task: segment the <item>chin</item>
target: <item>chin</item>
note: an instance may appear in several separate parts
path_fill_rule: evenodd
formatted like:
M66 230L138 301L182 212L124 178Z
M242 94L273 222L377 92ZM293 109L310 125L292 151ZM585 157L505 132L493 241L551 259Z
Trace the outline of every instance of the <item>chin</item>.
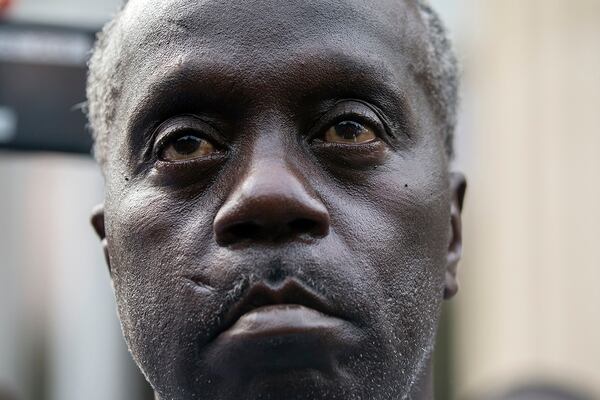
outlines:
M410 398L411 388L424 372L429 358L429 352L418 353L418 361L398 358L383 345L376 346L374 343L372 348L364 348L332 365L326 367L322 363L315 366L286 364L279 367L256 367L248 366L246 370L229 374L208 372L209 369L189 360L189 366L177 368L179 377L169 377L164 373L157 383L157 400L187 400L191 399L232 400L254 400L258 399L283 400L318 400L322 399L359 400L397 400ZM156 369L166 373L164 366Z

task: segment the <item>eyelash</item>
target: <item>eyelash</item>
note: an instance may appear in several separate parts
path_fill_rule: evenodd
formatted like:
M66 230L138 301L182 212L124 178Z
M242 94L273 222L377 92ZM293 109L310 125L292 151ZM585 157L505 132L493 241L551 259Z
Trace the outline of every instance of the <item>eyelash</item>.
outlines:
M367 115L361 114L355 111L345 111L342 113L337 115L332 118L326 118L328 113L325 113L325 118L321 117L319 120L324 122L317 123L316 128L312 128L312 133L309 137L309 143L320 139L324 136L328 129L335 125L345 121L352 121L360 124L372 129L379 139L384 140L385 135L389 134L382 122ZM347 144L345 146L353 146L355 145Z
M204 121L198 120L196 116L191 118L195 118L200 123L209 127L211 129L195 129L189 126L177 126L176 121L167 121L156 128L154 137L156 138L152 151L155 159L160 159L160 155L165 149L168 144L177 140L189 134L210 142L217 150L223 147L222 143L215 139L215 135L207 131L214 129L209 124ZM161 133L161 128L165 125L169 125L170 123L172 126L165 129Z

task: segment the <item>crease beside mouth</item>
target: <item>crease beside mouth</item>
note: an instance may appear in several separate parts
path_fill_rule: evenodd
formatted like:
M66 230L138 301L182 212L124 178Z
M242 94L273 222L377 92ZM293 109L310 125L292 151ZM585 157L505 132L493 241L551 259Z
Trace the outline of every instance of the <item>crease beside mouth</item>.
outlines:
M187 281L204 290L211 292L216 292L217 290L214 286L210 285L206 280L199 276L195 275L191 276L188 276L184 277Z

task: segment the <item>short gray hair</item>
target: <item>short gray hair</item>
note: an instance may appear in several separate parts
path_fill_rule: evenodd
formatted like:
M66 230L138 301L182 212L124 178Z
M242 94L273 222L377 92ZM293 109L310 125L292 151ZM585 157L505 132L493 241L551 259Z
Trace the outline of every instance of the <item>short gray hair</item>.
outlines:
M454 154L453 140L456 127L459 101L459 69L457 59L445 27L439 16L425 0L418 0L419 10L427 32L427 42L425 68L422 72L424 76L424 82L429 90L433 104L442 119L442 134L444 138L447 152L451 158Z
M456 123L459 98L458 92L459 80L457 61L444 25L439 17L426 0L416 0L421 17L427 31L425 57L418 72L431 98L432 103L441 120L441 127L447 153L451 158L453 154L453 140ZM89 125L94 141L94 155L101 165L106 159L108 148L108 137L116 113L115 102L121 92L123 82L119 79L121 67L121 50L118 42L112 44L126 0L122 8L97 36L97 40L90 60L87 84L87 112Z

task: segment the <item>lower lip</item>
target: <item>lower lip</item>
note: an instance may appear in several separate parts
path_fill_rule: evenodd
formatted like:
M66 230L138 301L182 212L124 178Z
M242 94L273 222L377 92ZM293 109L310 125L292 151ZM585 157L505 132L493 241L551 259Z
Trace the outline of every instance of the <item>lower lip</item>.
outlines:
M244 315L230 328L221 334L220 339L229 341L242 340L253 338L287 335L292 334L308 334L312 332L317 332L334 331L343 328L346 322L340 319L329 316L313 309L299 305L288 304L284 305L273 305L258 308Z
M287 304L285 305L274 305L257 308L239 318L234 325L220 334L210 346L207 355L212 367L227 373L236 368L246 369L246 365L251 365L254 372L261 369L268 370L305 369L330 370L337 353L342 352L349 347L355 346L360 339L355 327L346 321L300 305Z

